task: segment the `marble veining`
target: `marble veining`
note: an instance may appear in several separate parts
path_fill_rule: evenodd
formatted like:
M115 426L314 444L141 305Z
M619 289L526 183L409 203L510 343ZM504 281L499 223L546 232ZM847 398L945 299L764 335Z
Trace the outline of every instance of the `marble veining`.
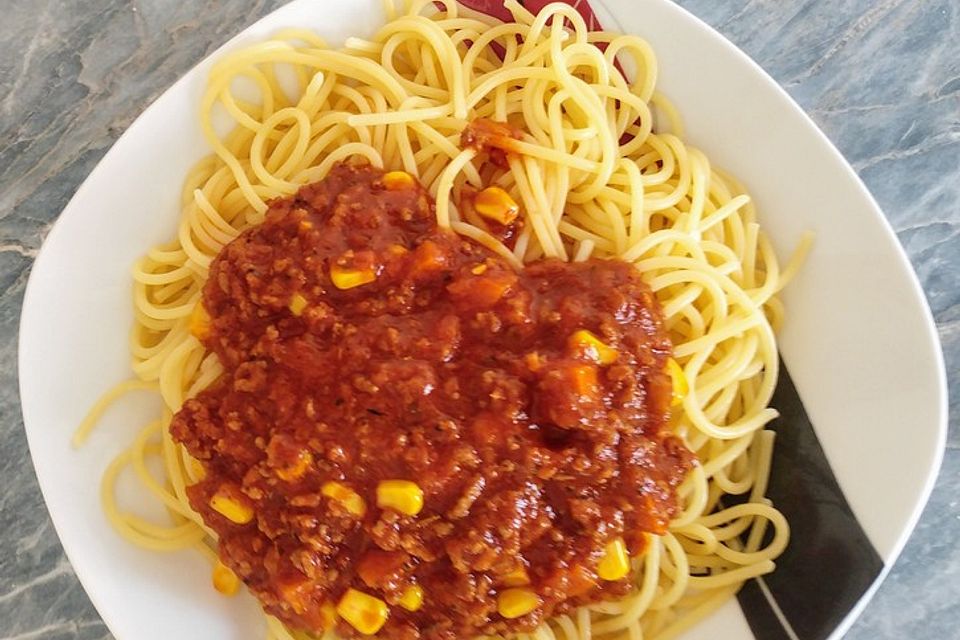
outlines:
M960 623L960 445L960 5L956 0L677 0L729 38L769 71L814 118L857 170L881 204L917 270L936 319L950 376L951 428L943 470L920 525L881 590L847 637L852 640L957 638ZM74 576L49 521L27 453L17 392L16 347L20 307L30 266L50 226L78 186L118 136L161 91L230 36L283 3L279 0L96 0L4 0L0 22L0 479L0 640L97 640L111 637Z

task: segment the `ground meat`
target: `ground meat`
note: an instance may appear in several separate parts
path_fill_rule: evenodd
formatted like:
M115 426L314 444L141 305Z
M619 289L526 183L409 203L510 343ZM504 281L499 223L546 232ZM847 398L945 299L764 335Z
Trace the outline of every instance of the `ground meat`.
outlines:
M596 568L609 541L622 536L639 553L646 534L661 534L677 509L676 489L694 458L668 431L670 380L665 368L671 350L656 303L633 266L616 261L538 262L519 273L481 246L436 227L432 201L420 184L388 189L379 169L339 165L322 181L271 204L264 223L243 233L214 259L202 303L210 322L200 338L221 359L226 371L214 385L187 402L172 422L172 433L204 467L204 479L187 490L192 504L220 538L220 558L242 578L270 613L295 628L319 632L326 621L322 611L352 587L387 602L391 613L379 637L409 640L443 640L532 629L543 618L578 604L621 595L630 588L627 580L599 580ZM497 597L521 567L542 604L526 615L510 620L498 614ZM413 481L423 490L423 510L413 516L377 506L377 484L394 479ZM570 341L585 330L617 354L611 363ZM250 509L249 520L228 518L210 504L220 494ZM324 489L330 481L349 488L365 508L359 513ZM415 584L423 587L423 606L414 612L397 605L405 589ZM510 132L474 131L480 146L492 135L512 139ZM359 634L341 619L336 630L347 637ZM348 287L334 275L354 277Z

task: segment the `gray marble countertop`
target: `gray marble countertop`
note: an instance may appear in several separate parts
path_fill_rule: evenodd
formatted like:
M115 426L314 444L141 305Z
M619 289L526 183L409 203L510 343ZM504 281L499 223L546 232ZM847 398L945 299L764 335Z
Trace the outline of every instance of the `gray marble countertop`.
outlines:
M839 147L880 202L918 272L939 327L951 380L951 429L941 476L920 524L886 582L848 636L851 640L886 639L943 640L960 637L960 146L960 2L954 0L678 0L741 47L781 83ZM24 437L17 390L16 351L20 305L33 258L52 223L70 197L118 136L156 96L199 60L245 26L282 4L283 0L3 0L0 24L0 479L0 637L5 640L110 638L66 561L41 498Z

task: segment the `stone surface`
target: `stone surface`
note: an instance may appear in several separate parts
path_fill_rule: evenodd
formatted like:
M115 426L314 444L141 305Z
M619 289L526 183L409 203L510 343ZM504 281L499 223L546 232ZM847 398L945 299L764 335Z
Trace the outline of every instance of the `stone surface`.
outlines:
M916 640L956 638L960 627L960 458L960 246L960 5L954 0L679 0L680 4L710 23L753 57L789 91L840 148L876 196L906 248L924 286L939 327L951 380L951 431L943 470L924 518L893 571L848 637L854 640L912 638ZM73 575L50 524L28 456L17 398L16 341L20 306L31 263L49 227L77 187L126 126L168 85L230 36L283 2L279 1L175 0L4 0L0 32L0 479L0 640L93 640L111 637Z

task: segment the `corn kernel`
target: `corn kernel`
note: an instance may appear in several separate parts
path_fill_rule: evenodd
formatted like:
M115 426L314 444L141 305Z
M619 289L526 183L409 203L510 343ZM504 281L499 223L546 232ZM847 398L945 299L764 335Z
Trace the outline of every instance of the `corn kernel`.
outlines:
M217 560L212 572L212 582L215 589L220 593L226 596L233 596L238 592L240 584L239 578L232 570L221 562Z
M384 174L382 181L385 188L391 191L409 189L413 187L415 183L413 176L404 171L392 171Z
M617 538L606 545L604 556L598 565L597 571L600 578L610 581L622 579L629 573L630 567L630 562L629 557L625 543L621 538Z
M386 480L379 483L377 489L377 503L380 508L390 508L407 515L416 515L422 510L424 503L423 491L416 483L404 480Z
M521 565L503 577L502 582L505 586L514 587L524 586L530 584L529 576L524 566Z
M209 336L211 329L211 317L200 300L195 306L190 316L189 323L189 327L190 333L198 339L203 340Z
M482 275L488 268L486 264L481 263L472 268L471 271L474 275Z
M376 280L376 274L372 268L356 269L347 268L335 264L330 267L330 276L333 283L338 289L345 290L364 285Z
M422 606L424 597L423 588L419 585L409 585L403 592L399 600L400 606L409 611L418 611Z
M356 630L365 635L372 635L378 632L384 625L389 615L389 610L386 602L350 587L336 606L337 613Z
M482 216L496 221L504 225L509 225L516 219L519 213L519 206L506 191L499 187L493 186L482 190L476 196L474 203L475 210Z
M297 317L301 316L308 305L307 299L301 294L297 293L292 296L290 301L288 307L292 314Z
M279 478L287 482L292 482L302 477L313 462L313 457L309 450L301 449L298 453L297 457L290 465L277 469L276 474Z
M326 630L334 627L338 618L336 607L331 602L327 601L320 606L320 614L322 627Z
M211 498L209 504L211 508L235 524L247 524L254 518L254 510L249 504L221 488Z
M499 613L503 618L512 619L520 617L534 611L541 603L539 596L530 589L522 588L512 588L504 591L499 594L497 604Z
M495 271L487 270L484 274L471 278L462 278L456 279L447 286L447 290L456 301L461 302L473 309L490 308L496 305L517 282L518 278L516 274L510 271Z
M569 348L575 352L582 353L599 364L604 365L609 365L616 361L618 356L618 351L602 342L596 335L587 330L577 330L570 337L568 341Z
M366 512L366 505L364 499L353 490L339 482L327 482L322 485L321 490L322 495L341 503L348 512L354 515L362 517Z
M667 369L672 381L672 398L671 405L676 406L681 405L689 390L687 379L681 366L671 357L667 362Z

